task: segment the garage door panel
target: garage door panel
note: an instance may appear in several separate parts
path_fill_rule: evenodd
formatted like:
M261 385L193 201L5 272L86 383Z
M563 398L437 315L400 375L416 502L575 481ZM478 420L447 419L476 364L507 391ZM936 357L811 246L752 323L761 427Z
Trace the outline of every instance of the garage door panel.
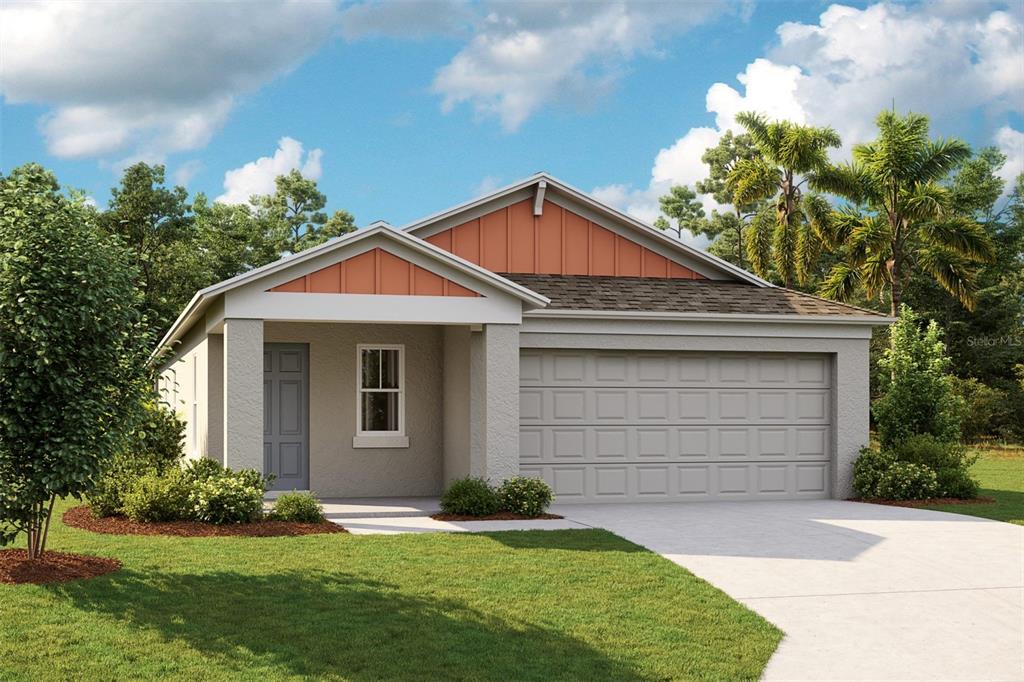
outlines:
M522 386L646 386L711 388L716 387L743 386L829 388L831 379L827 357L822 356L795 354L767 354L645 353L629 354L595 351L555 351L531 349L522 352L520 373Z
M829 471L829 462L803 464L789 463L756 464L740 463L644 465L565 465L521 466L521 475L543 479L551 485L558 502L589 501L638 501L642 500L683 501L718 500L812 499L826 497Z
M731 354L528 350L523 353L520 448L522 473L549 481L560 501L604 501L826 498L831 456L831 374L827 356L788 354Z
M520 392L520 418L522 424L539 425L584 424L588 425L627 424L665 424L686 423L710 425L740 423L746 424L769 423L791 424L816 423L825 424L830 421L831 395L828 389L799 390L723 389L655 389L631 387L622 389L550 387L525 387Z

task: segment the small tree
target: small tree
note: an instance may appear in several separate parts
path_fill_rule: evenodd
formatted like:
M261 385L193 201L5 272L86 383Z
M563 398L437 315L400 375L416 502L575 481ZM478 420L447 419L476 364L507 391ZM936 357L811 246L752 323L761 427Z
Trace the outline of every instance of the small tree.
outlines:
M927 434L943 442L959 440L961 427L962 400L954 394L952 380L949 370L950 360L945 351L941 328L933 320L922 330L920 317L904 304L899 319L892 327L890 344L879 364L891 373L889 385L873 406L880 441L883 448L893 447L913 436Z
M143 389L147 341L139 311L142 300L134 285L137 272L126 249L116 237L104 236L95 225L94 216L84 205L61 194L55 177L37 164L27 164L0 178L0 429L0 546L12 543L20 533L27 533L29 558L38 559L43 555L53 505L57 497L79 497L91 490L107 458L118 450L138 418L139 392Z
M689 231L691 235L697 235L701 233L705 214L702 204L696 200L697 194L686 185L676 185L671 187L669 193L659 198L659 202L662 213L666 216L676 221L674 227L669 220L660 219L653 225L663 231L674 232L677 239L682 239L683 230Z

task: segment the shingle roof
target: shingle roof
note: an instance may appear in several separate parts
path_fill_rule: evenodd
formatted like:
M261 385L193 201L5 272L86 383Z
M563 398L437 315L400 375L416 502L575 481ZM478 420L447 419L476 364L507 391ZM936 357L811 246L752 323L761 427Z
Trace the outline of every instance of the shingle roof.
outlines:
M726 314L884 316L880 313L831 301L788 289L722 281L627 277L561 275L503 274L505 277L551 299L549 309L573 310L662 312Z

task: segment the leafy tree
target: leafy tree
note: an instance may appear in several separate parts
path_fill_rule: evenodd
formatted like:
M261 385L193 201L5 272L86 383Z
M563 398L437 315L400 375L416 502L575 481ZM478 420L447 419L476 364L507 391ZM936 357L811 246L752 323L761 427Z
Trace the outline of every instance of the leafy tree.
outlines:
M345 211L338 211L329 218L323 211L327 198L319 190L315 181L302 176L299 171L294 169L287 174L275 178L275 194L253 197L252 204L257 208L257 217L276 223L278 231L279 249L281 253L295 253L324 242L334 237L353 231L355 227L353 217Z
M890 346L881 359L881 366L890 372L891 379L883 394L871 407L878 429L879 439L883 449L891 448L916 435L930 435L943 442L951 442L959 439L962 404L952 391L952 378L949 372L950 362L942 338L942 330L934 320L929 322L922 332L922 319L908 307L904 305L899 318L891 329Z
M132 250L138 273L137 284L143 295L143 311L153 334L158 335L166 330L196 290L208 284L203 275L203 266L195 246L195 231L186 190L182 187L163 187L165 172L163 165L149 166L143 162L125 169L119 187L113 188L108 209L99 215L99 224L106 233L117 236Z
M694 236L703 232L702 225L705 213L701 203L696 200L696 193L687 186L683 185L676 185L671 187L669 193L659 198L659 202L663 215L675 220L674 227L669 220L656 221L655 227L664 231L674 232L677 238L681 239L684 229Z
M196 228L196 243L203 260L203 275L207 284L216 283L278 259L281 255L281 231L275 221L257 216L249 206L217 203L210 203L205 195L201 193L196 195L193 205Z
M828 149L840 146L840 138L833 129L799 125L786 121L769 122L758 114L746 112L738 115L737 120L747 131L757 151L757 156L738 160L727 176L726 185L732 192L732 203L737 206L748 206L763 201L771 203L754 216L745 236L747 254L753 268L761 277L769 277L772 266L787 288L792 287L795 281L807 282L821 252L821 245L832 243L829 225L830 205L820 196L803 194L804 184L816 189L817 175L829 166Z
M728 178L739 162L745 160L754 160L760 155L749 134L734 135L733 131L725 131L716 146L708 148L702 156L702 161L709 167L709 177L695 184L697 191L703 194L711 194L718 204L732 204L733 200L733 192L728 183ZM725 234L735 233L735 239L729 239L734 248L729 250L720 245L715 254L743 267L743 230L749 221L761 207L757 201L745 205L733 204L733 214L721 214L714 212L706 225L704 234L716 239Z
M60 193L55 177L37 164L27 164L0 178L0 433L0 546L12 543L20 533L27 533L29 557L42 557L55 498L89 493L108 458L118 450L138 419L148 339L138 310L142 300L134 285L138 274L132 252L122 246L119 238L103 234L96 226L92 210Z
M950 189L939 183L970 156L969 146L958 140L930 140L928 118L912 113L904 117L885 110L876 118L880 136L873 142L854 146L853 162L819 174L817 182L822 187L854 202L835 215L833 239L847 244L842 261L835 266L820 289L823 295L839 300L849 300L862 284L872 297L889 293L891 314L898 316L905 286L916 269L927 273L971 310L974 306L977 283L976 263L991 261L994 256L992 241L975 219L955 212Z

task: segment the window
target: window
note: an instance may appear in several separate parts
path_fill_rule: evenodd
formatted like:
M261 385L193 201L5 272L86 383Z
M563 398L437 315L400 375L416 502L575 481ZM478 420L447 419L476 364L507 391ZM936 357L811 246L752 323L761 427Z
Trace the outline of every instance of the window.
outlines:
M357 392L357 432L354 442L354 447L404 447L409 444L404 432L404 347L399 345L359 345L357 349L359 378Z

